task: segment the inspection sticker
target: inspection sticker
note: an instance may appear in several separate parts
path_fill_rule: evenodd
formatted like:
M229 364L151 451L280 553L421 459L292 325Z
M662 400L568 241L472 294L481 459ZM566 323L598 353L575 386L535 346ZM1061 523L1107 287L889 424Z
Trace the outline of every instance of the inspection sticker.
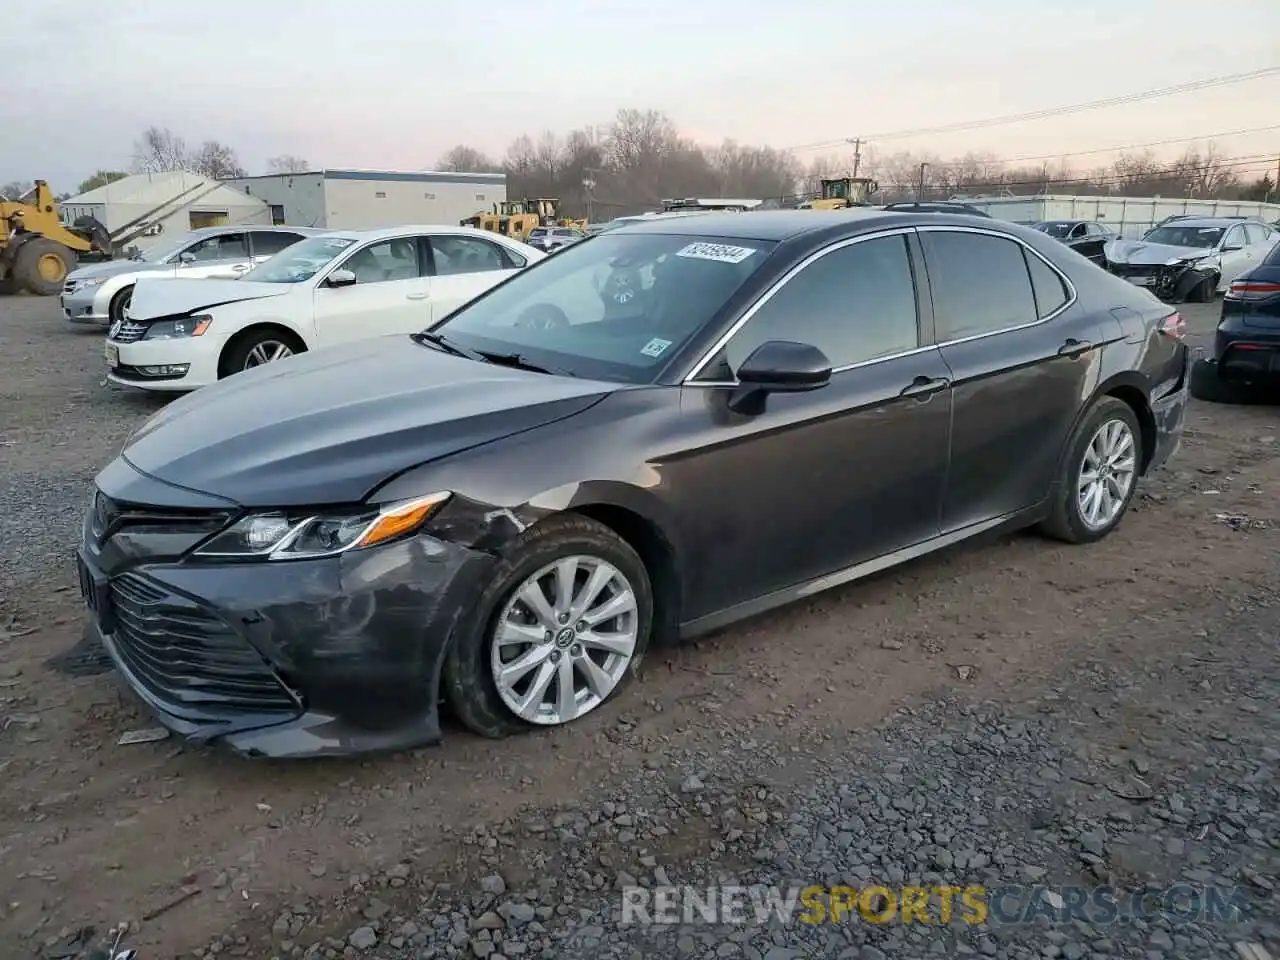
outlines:
M697 242L687 245L676 253L677 257L701 259L733 264L739 264L757 251L753 248L704 242Z
M671 345L671 341L659 338L653 338L640 351L643 355L656 358L666 351Z

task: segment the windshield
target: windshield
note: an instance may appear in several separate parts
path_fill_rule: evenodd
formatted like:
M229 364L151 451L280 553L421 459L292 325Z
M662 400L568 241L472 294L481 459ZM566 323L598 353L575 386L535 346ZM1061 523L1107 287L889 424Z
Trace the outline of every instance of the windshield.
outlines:
M1049 236L1060 239L1066 239L1070 233L1075 224L1071 222L1055 221L1036 224L1034 228L1049 235Z
M1224 232L1224 227L1214 227L1179 225L1170 225L1156 228L1145 235L1142 240L1151 243L1186 247L1209 248L1216 247Z
M308 280L355 242L352 238L322 236L310 238L292 245L243 275L241 279L256 282L279 283L298 283Z
M571 245L565 251L519 274L458 311L432 330L465 348L485 353L519 356L530 363L583 377L647 384L687 341L711 321L729 299L763 263L775 245L771 242L645 233L615 233Z

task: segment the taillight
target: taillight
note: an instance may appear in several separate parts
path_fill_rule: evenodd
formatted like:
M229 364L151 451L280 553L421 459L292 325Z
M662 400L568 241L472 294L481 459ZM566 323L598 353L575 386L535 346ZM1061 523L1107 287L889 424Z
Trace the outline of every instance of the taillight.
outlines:
M1175 312L1161 320L1158 330L1162 334L1176 340L1180 341L1186 336L1186 326L1184 318L1179 313Z
M1234 299L1249 300L1261 300L1280 293L1280 283L1254 280L1236 280L1231 283L1226 295Z

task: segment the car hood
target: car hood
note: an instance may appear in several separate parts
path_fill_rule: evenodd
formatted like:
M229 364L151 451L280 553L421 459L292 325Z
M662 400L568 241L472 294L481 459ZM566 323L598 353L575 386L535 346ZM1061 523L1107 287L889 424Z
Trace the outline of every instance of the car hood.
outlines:
M1106 246L1105 253L1108 260L1114 263L1142 265L1162 265L1172 260L1197 259L1213 255L1215 251L1211 248L1192 247L1152 243L1139 240L1122 239L1113 241Z
M541 374L453 357L399 335L309 352L231 376L175 401L148 421L127 443L121 455L134 468L163 481L253 507L284 507L358 502L391 477L403 470L577 414L620 387L616 384Z
M146 320L167 316L183 315L202 308L209 308L230 303L279 296L292 292L298 288L298 284L283 284L209 278L166 278L156 277L154 282L139 283L133 294L129 309L130 319Z
M92 264L87 264L72 271L68 276L68 281L76 281L100 278L107 278L127 274L135 274L167 271L172 269L172 265L135 260L115 260Z

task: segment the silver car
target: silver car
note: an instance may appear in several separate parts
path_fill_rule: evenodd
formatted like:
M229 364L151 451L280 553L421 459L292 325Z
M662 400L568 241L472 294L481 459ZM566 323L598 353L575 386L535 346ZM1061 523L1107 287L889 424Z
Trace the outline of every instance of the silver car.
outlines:
M82 266L68 274L61 296L61 306L64 318L71 322L106 326L122 317L131 299L135 282L142 276L207 278L234 278L306 237L326 232L320 229L242 224L199 229L148 249L137 259L118 260Z

